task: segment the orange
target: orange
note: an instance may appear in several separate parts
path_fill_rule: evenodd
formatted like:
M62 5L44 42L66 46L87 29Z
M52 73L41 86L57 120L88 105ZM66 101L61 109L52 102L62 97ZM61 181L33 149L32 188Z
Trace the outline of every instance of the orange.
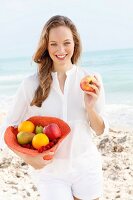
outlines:
M32 146L36 149L38 149L42 147L43 146L47 146L45 145L49 144L49 138L43 133L39 133L35 135L32 140Z
M18 126L18 132L22 131L25 132L32 132L30 133L34 132L35 126L31 121L25 121L21 122Z

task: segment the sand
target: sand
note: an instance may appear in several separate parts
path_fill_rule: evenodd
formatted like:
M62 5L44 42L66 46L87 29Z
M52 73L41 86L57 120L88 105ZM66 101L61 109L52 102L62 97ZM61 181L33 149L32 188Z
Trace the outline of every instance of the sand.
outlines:
M116 129L110 127L109 134L104 136L94 138L94 141L102 155L103 163L104 185L104 196L99 200L133 200L133 131ZM0 192L0 200L4 199L7 200L24 200L22 199L31 200L40 200L39 194L29 174L31 167L27 165L24 161L17 157L13 152L7 148L0 151Z

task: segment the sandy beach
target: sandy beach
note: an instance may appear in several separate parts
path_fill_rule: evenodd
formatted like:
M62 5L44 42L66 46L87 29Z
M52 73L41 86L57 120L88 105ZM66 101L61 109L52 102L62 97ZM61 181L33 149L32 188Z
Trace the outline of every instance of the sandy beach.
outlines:
M110 126L110 130L108 135L98 137L94 137L94 141L102 155L103 163L104 185L104 194L101 200L133 200L133 184L132 186L133 180L133 130L125 130L122 128L115 127L112 120L112 124ZM38 191L33 182L29 174L31 168L24 161L19 158L12 152L7 148L4 150L0 150L0 175L1 179L0 184L1 191L0 194L0 199L11 200L24 200L22 199L31 200L40 200ZM6 112L0 113L1 119L0 124L6 116Z

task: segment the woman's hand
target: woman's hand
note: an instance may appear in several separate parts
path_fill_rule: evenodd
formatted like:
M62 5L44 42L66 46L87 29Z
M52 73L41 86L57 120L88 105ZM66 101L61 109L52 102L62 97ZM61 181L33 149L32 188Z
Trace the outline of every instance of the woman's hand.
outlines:
M95 76L94 76L96 80L95 82L93 81L94 84L90 86L96 91L94 92L85 92L84 96L85 106L87 111L89 112L89 110L93 109L98 98L100 93L100 83L97 77Z
M11 149L14 153L24 160L25 162L26 163L30 165L34 168L36 169L40 169L44 167L48 164L52 162L52 160L45 160L42 158L46 155L53 155L54 153L55 152L50 152L46 154L44 151L44 153L40 153L36 156L30 156L26 154L21 153L13 149Z

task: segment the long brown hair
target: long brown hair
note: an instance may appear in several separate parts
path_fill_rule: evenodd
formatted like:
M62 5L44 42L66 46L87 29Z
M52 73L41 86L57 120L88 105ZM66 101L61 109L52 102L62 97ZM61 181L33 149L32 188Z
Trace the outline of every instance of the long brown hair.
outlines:
M37 63L38 63L38 71L39 85L35 92L34 98L33 99L31 103L31 106L35 105L39 107L41 107L41 106L43 102L48 96L49 94L52 81L52 79L51 72L53 71L52 64L53 66L53 62L49 55L47 48L48 46L49 35L49 31L53 28L55 28L61 26L65 26L69 28L70 28L71 31L73 36L74 42L74 51L73 55L71 59L72 64L76 64L77 63L81 53L81 44L79 35L75 26L71 20L68 17L57 15L52 17L46 22L46 23L42 31L40 39L37 50L34 55L33 57L33 61Z

